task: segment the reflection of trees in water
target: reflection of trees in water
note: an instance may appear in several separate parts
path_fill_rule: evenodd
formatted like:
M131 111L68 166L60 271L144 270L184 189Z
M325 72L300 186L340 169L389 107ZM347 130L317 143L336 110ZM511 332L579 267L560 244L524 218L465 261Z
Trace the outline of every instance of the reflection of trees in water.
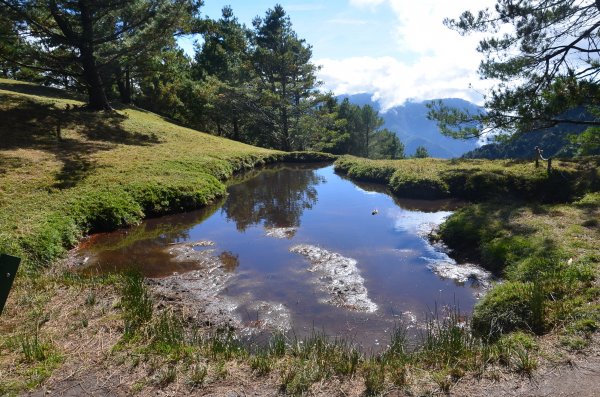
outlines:
M311 170L301 171L295 171L288 169L284 169L273 172L265 171L257 177L229 188L229 197L221 209L226 213L227 219L235 221L237 229L243 231L249 226L262 223L266 228L281 227L296 227L300 225L300 219L305 209L310 209L317 201L317 191L315 186L324 180Z
M137 245L146 247L147 250L154 248L159 249L172 242L188 241L190 238L189 232L194 226L199 224L214 214L218 209L224 200L219 200L213 204L195 211L165 216L166 217L147 219L140 224L129 228L108 233L102 233L94 235L87 241L79 245L79 250L87 250L98 253L109 250L120 250Z
M391 197L397 206L403 209L428 213L443 211L454 211L460 208L464 205L464 201L452 198L446 199L415 199L399 197L393 194L386 185L379 183L366 182L354 180L342 174L336 174L342 179L348 181L364 191L384 194Z
M233 253L229 251L224 251L219 255L219 259L221 262L223 266L224 271L228 273L233 273L235 270L239 265L239 255Z

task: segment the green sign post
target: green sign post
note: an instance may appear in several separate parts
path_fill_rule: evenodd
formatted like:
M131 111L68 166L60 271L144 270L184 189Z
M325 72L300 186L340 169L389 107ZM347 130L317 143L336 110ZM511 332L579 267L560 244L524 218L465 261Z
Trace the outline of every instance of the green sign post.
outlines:
M3 254L0 254L0 316L3 310L18 269L21 259L19 258Z

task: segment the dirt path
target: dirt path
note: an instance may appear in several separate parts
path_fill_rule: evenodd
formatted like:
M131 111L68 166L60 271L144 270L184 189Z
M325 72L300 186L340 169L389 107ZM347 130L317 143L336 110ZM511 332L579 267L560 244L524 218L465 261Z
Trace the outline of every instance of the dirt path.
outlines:
M487 397L600 397L600 354L596 353L587 357L579 357L570 364L564 364L539 370L532 378L518 377L493 381L487 379L478 381L468 379L458 383L452 391L452 396Z

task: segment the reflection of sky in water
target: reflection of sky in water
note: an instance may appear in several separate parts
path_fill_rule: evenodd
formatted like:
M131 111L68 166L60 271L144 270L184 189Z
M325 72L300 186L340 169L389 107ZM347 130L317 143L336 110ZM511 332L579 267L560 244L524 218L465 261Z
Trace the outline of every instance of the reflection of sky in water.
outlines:
M314 165L287 165L275 171L271 169L229 187L229 196L215 207L146 221L124 233L108 234L103 242L97 239L96 262L114 266L129 266L133 261L142 264L142 271L153 276L191 270L181 264L171 264L164 248L175 242L215 241L215 246L210 248L225 261L227 269L235 274L224 294L240 302L239 313L244 321L256 320L255 302L271 302L275 305L282 305L288 310L297 335L302 336L316 330L325 330L328 334L349 336L367 344L374 339L385 340L389 331L404 313L412 313L421 319L429 308L459 302L462 310L470 310L474 301L473 290L436 275L428 267L432 260L451 262L447 255L431 245L424 235L434 225L439 225L451 213L442 201L394 200L381 185L354 183L335 174L332 167L320 168ZM289 250L295 244L314 245L355 260L369 297L380 308L374 313L355 312L322 303L328 295L316 287L315 275L307 270L310 266L306 258ZM268 236L272 228L292 228L282 239ZM376 208L380 214L371 215Z
M354 188L361 193L365 194L366 195L376 195L380 194L380 193L373 191L368 191L363 189L358 186L355 185Z
M400 231L412 232L416 233L422 230L422 226L427 224L440 225L446 218L452 214L452 212L448 211L428 212L414 211L401 208L389 208L386 212L386 216L393 219L395 230Z

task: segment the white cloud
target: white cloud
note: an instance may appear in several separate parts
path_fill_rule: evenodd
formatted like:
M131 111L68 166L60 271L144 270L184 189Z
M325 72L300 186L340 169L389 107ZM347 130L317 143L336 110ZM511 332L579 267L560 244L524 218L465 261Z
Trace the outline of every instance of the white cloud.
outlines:
M457 17L464 11L468 9L475 11L494 4L495 0L465 0L457 1L421 0L417 2L402 0L349 0L351 5L358 7L376 7L385 4L390 7L396 17L397 23L395 29L388 38L382 36L381 40L394 40L398 53L383 57L359 57L343 59L321 59L314 61L323 67L319 76L325 83L325 88L330 89L338 94L344 93L373 92L385 109L403 103L408 99L421 100L448 97L457 97L476 102L481 102L481 95L477 93L484 91L492 84L480 81L476 72L482 56L475 50L482 35L462 36L443 25L444 17Z
M375 99L380 101L382 108L386 109L403 103L408 100L421 100L452 97L465 99L480 104L482 97L474 90L469 88L469 84L479 82L476 71L450 61L440 65L435 58L428 56L422 58L416 63L409 65L391 57L382 57L378 58L366 57L349 58L341 60L325 59L317 60L317 63L323 66L319 76L325 83L325 89L330 90L338 94L352 94L364 92L375 93Z

